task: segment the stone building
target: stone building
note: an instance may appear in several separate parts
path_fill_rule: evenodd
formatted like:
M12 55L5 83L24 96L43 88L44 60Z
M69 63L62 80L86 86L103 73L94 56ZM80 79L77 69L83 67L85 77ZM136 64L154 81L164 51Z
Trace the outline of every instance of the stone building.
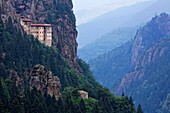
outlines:
M52 44L52 28L51 24L31 24L31 34L35 37L40 41L46 45L49 46L53 45Z
M81 90L80 92L79 90L80 96L84 99L88 99L88 92Z
M20 22L24 29L24 30L27 34L31 34L30 29L31 31L31 22L33 22L29 19L24 19L23 15L22 17L21 15L21 21Z
M24 19L24 18L22 15L21 18L20 22L24 29L24 30L27 34L31 34L41 42L48 46L52 46L52 25L50 24L32 24L32 21L28 19Z

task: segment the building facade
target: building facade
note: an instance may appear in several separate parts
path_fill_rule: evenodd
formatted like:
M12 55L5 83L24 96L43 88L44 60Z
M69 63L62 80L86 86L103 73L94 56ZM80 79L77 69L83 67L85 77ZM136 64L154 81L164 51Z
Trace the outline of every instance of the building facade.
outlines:
M41 42L45 44L47 46L52 46L52 25L50 24L32 24L32 21L28 19L24 19L24 17L21 17L21 21L20 22L24 29L24 30L27 34L31 34Z

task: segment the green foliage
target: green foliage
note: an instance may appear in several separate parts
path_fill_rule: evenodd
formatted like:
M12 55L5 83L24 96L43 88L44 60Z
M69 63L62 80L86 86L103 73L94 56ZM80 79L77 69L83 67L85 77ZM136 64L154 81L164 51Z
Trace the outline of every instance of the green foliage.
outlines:
M80 59L78 59L79 66L80 66L82 70L84 75L90 77L92 78L90 79L94 79L92 75L91 77L92 73L92 71L91 73L90 68L88 64L84 61Z
M107 113L130 113L129 110L133 113L132 109L130 108L134 108L126 98L117 99L108 89L103 87L96 82L89 69L89 67L83 60L78 60L79 65L82 70L81 74L71 67L69 65L59 53L56 49L52 47L48 47L41 43L36 39L31 36L22 33L15 28L12 24L12 19L9 19L7 25L3 26L3 22L2 24L0 20L0 29L2 34L2 38L3 44L1 41L0 52L1 58L0 62L2 69L0 69L0 75L3 79L0 80L0 113L62 113ZM46 94L42 95L41 92L34 88L30 92L30 89L26 76L25 72L31 69L35 64L40 64L48 68L53 73L60 78L61 83L62 87L62 97L56 100L54 96L52 97ZM26 82L23 90L16 87L16 82L8 79L9 73L11 70L15 70L19 75ZM88 92L90 99L84 100L80 97L79 90L83 90Z
M7 89L6 85L3 79L0 79L0 112L4 113L8 112L7 113L9 112L9 108L8 110L9 107L9 104L10 100L8 99L10 99L8 90Z

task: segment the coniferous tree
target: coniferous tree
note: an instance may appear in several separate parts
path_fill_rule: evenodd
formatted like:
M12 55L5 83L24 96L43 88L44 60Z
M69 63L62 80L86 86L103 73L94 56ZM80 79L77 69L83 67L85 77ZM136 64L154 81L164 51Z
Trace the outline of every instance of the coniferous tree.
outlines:
M0 17L0 56L2 55L3 49L4 47L3 46L4 32L4 25L2 20ZM4 79L5 75L5 70L4 66L0 63L0 77L3 77ZM2 60L2 57L0 57L0 62L2 62L3 58Z
M3 96L3 88L1 82L1 77L0 79L0 112L2 112L3 113L4 109L5 105L4 107L4 103L3 100L4 102L3 98L4 94Z
M9 16L8 21L6 25L6 30L10 33L8 34L13 34L17 29L14 28L13 21L11 17L10 18Z
M137 113L143 113L143 111L141 105L139 104L137 109Z
M0 111L3 113L8 113L9 111L10 105L9 104L10 100L8 99L10 99L8 90L6 85L3 79L0 78Z
M123 92L122 95L123 96L125 96Z
M131 96L130 97L129 101L132 106L134 106L133 100Z
M11 105L11 113L25 113L24 109L22 104L24 104L20 101L22 100L18 98L20 97L16 97L12 100Z
M85 103L83 99L81 99L80 102L79 106L80 104L80 109L81 113L86 113L87 112Z
M4 25L2 19L0 17L0 38L2 42L4 30Z

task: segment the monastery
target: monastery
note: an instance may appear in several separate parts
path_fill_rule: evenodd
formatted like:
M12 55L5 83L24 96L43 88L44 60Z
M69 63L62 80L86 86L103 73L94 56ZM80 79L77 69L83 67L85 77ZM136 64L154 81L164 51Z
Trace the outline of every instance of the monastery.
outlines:
M45 44L47 46L52 46L52 25L50 24L32 24L32 21L29 19L25 19L22 15L20 19L20 24L23 26L24 30L27 34L31 34L41 42Z

